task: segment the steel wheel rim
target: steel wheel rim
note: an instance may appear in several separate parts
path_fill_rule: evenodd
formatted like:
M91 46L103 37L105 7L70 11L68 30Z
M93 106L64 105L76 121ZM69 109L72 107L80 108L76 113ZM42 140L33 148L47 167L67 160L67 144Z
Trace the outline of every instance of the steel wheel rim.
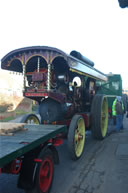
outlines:
M41 165L40 169L39 180L40 190L43 192L47 192L50 187L52 181L53 171L53 164L50 158L46 158Z
M104 98L101 109L101 132L103 137L105 137L107 132L108 122L108 106L106 98Z
M82 154L84 146L85 140L85 126L83 118L80 118L77 123L77 126L75 130L75 152L77 157L80 157L81 153Z
M31 116L27 118L26 123L29 124L40 124L38 119L34 116Z

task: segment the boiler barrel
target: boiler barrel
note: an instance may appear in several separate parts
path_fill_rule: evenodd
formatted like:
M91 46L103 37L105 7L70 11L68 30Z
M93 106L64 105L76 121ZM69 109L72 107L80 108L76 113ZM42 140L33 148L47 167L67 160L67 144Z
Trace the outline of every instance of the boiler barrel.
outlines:
M81 53L74 50L70 52L70 55L80 60L93 67L94 66L94 62L90 60L81 54Z

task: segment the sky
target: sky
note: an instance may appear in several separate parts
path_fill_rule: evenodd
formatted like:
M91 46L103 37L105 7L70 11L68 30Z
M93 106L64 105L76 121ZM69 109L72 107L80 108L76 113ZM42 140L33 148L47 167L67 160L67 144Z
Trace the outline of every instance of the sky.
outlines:
M119 7L118 0L49 0L1 0L0 3L0 59L9 52L15 49L24 47L29 46L48 46L55 47L62 50L68 54L73 50L77 50L95 63L95 68L101 71L107 75L110 71L114 74L121 74L123 81L123 87L128 87L128 26L127 22L128 18L128 9L122 9Z

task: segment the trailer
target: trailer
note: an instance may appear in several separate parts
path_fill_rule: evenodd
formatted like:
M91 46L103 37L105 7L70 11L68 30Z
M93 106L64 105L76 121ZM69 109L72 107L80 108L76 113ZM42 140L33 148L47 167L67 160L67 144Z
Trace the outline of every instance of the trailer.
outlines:
M46 193L50 190L53 178L54 170L54 163L57 164L59 163L59 157L57 151L55 147L62 144L62 139L61 135L66 132L66 126L62 125L33 125L17 123L1 123L0 126L0 173L14 174L19 175L18 182L18 187L24 189L26 193Z

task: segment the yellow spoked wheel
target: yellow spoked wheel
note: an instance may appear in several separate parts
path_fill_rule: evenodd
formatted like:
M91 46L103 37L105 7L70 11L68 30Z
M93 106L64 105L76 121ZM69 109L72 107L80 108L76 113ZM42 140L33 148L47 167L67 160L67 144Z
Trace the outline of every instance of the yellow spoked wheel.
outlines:
M40 124L40 121L38 117L34 114L27 114L29 115L25 115L22 119L21 121L22 123L33 124Z
M81 156L83 152L85 141L85 125L83 117L80 115L75 115L72 119L69 127L68 136L68 148L72 159L75 160L81 157Z
M102 105L101 114L101 131L103 138L106 136L108 125L108 109L107 98L104 97Z
M91 109L91 126L92 126L91 128L93 137L97 139L104 139L106 137L108 125L108 105L107 98L103 95L97 94L93 99Z

